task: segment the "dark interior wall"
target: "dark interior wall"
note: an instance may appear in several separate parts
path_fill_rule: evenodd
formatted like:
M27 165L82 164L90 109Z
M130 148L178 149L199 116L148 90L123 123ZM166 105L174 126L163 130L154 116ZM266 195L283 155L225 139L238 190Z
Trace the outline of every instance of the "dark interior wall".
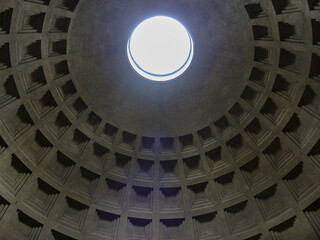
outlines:
M49 0L0 0L0 239L10 240L31 239L121 239L174 240L249 239L305 239L316 240L320 238L320 39L320 0L231 1L232 3L216 1L148 1L145 14L140 8L145 1ZM161 91L170 90L165 100L159 104L156 100L141 110L138 100L147 93L141 87L154 91L155 86L134 74L119 51L127 39L124 33L116 34L112 26L122 26L121 17L126 16L122 27L128 32L138 19L157 12L155 8L172 13L187 21L199 47L195 62L185 75L169 84L161 87ZM109 86L105 93L123 95L121 99L110 97L104 99L103 92L91 90L102 87ZM107 17L108 27L105 35L96 33ZM176 89L171 90L169 86L180 87L181 105L174 98ZM132 80L132 96L126 99L128 86L122 86ZM103 67L108 61L119 69ZM160 104L168 104L168 110L162 111ZM126 14L129 8L135 9L131 15ZM222 95L214 95L219 88ZM218 31L217 38L211 32ZM204 55L206 47L211 50Z

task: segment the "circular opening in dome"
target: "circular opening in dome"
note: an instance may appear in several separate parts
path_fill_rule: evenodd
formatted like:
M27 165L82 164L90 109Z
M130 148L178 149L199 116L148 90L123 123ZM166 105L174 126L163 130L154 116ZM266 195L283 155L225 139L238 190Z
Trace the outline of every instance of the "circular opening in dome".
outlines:
M147 79L157 81L166 81L174 79L184 73L190 65L193 57L193 42L190 34L184 26L180 22L173 18L165 16L157 16L145 20L138 25L134 30L128 41L127 50L129 61L134 70Z

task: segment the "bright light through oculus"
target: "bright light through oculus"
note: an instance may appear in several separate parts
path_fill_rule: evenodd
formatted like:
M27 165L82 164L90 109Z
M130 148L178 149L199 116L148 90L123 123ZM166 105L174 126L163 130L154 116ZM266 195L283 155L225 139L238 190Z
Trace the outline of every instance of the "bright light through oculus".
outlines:
M183 25L175 19L165 16L157 16L145 20L136 27L128 41L127 50L129 61L132 66L139 74L148 79L156 81L167 81L175 78L182 74L189 66L192 60L193 54L193 42L189 33Z

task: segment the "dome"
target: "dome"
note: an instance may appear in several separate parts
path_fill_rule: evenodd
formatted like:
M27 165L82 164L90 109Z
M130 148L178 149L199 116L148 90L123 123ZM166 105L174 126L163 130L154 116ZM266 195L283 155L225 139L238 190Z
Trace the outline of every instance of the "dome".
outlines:
M219 1L164 0L160 1L134 0L129 1L103 0L7 0L0 3L0 239L7 240L62 240L83 239L126 240L265 240L320 239L320 230L320 1L273 0ZM136 73L128 60L128 40L135 29L141 22L155 16L167 16L180 22L192 37L193 55L192 62L185 73L169 81L151 81Z

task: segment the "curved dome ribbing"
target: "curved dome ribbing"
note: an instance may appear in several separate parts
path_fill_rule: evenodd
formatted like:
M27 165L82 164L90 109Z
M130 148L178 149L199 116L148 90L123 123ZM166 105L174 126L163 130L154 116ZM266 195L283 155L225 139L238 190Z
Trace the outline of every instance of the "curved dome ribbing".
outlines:
M320 239L320 191L319 187L320 157L320 35L319 0L311 1L235 1L221 5L216 0L206 4L201 1L164 1L160 4L148 2L146 9L128 2L91 0L10 0L0 2L0 239L154 239L196 240L222 239ZM119 52L123 35L117 35L112 26L122 25L128 33L139 13L154 14L155 9L166 10L183 17L183 11L187 12L191 32L200 33L195 41L203 48L194 64L198 64L190 72L189 78L198 78L200 87L195 83L181 90L184 94L177 113L163 114L162 119L167 124L151 126L152 118L138 109L139 101L126 105L129 99L105 98L97 91L95 100L91 91L102 86L108 86L108 94L125 94L127 90L122 84L129 78L140 86L148 84L129 74L130 66L125 65ZM217 27L226 42L212 39L205 30L213 29L213 7L221 10ZM211 98L212 89L223 85L210 82L229 78L227 85L217 90L226 93ZM155 101L143 110L157 108L151 113L161 122L161 103ZM92 36L106 17L108 27L104 34ZM240 30L230 16L224 15L236 9ZM110 21L122 15L128 18L120 23ZM218 63L217 69L209 71L212 59ZM173 91L168 94L167 103L177 94ZM203 47L205 42L212 51L206 54ZM111 64L103 68L94 61ZM134 94L146 96L146 92L137 92L132 88ZM217 112L201 115L206 111L213 111L217 105ZM100 49L108 49L107 53L98 55ZM130 7L134 10L131 15L125 14ZM113 76L110 68L118 64ZM179 106L179 101L173 101L171 106ZM222 51L213 52L218 45ZM204 102L213 105L200 107ZM223 101L232 93L228 102ZM204 97L197 101L194 96ZM96 28L91 28L90 19Z

